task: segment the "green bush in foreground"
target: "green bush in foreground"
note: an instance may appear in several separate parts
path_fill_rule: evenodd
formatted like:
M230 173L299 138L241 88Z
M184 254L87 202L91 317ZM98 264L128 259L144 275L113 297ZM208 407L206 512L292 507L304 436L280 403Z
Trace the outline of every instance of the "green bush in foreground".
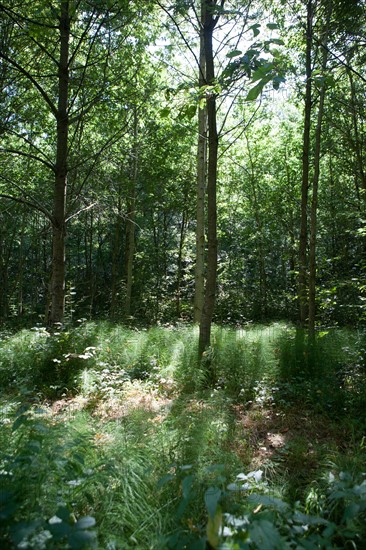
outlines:
M88 515L76 517L75 508L81 492L85 490L94 471L86 466L90 453L90 435L68 427L67 433L63 426L50 424L44 420L44 411L37 407L20 407L8 435L8 445L1 455L0 487L0 537L6 547L13 548L28 548L40 550L48 548L96 548L95 519Z
M176 511L177 530L161 542L169 549L205 549L209 543L210 548L224 550L254 549L263 550L281 550L287 548L314 550L321 548L345 548L349 545L354 548L361 548L366 536L366 478L358 483L349 474L341 472L337 477L330 473L326 492L322 498L322 505L317 515L306 513L306 507L299 502L294 506L273 495L273 490L262 478L263 472L260 470L238 475L234 483L226 484L223 475L216 476L216 485L207 488L204 495L207 518L206 525L192 525L192 521L182 521L183 515L189 511L190 501L196 499L195 479L190 470L190 465L176 470L176 474L164 477L162 483L175 483L182 488L182 495ZM222 469L217 466L217 472Z

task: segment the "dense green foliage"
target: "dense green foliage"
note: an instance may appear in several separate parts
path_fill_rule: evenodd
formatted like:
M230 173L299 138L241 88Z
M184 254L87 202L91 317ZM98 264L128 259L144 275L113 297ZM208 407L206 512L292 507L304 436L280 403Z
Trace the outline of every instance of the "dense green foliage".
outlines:
M216 93L219 147L218 183L218 277L216 323L297 317L303 129L306 12L304 2L274 3L270 10L265 2L227 1L227 10L218 10L223 28L216 33L217 85L196 88L198 36L192 2L145 2L142 9L139 2L79 2L68 2L73 39L70 43L67 178L64 220L66 227L66 319L101 317L119 319L131 317L142 323L191 319L194 288L197 113L211 93ZM51 244L55 222L53 177L57 140L53 108L57 100L57 47L58 3L8 2L1 2L1 64L0 227L0 319L10 322L46 319L51 296L49 285L53 273ZM365 320L365 168L363 154L365 147L364 54L363 1L355 0L350 8L343 1L313 0L312 94L309 162L312 179L318 99L322 85L326 85L322 132L318 201L316 302L318 324L360 324ZM327 71L323 74L320 62L326 10L333 9ZM233 26L241 32L238 43Z

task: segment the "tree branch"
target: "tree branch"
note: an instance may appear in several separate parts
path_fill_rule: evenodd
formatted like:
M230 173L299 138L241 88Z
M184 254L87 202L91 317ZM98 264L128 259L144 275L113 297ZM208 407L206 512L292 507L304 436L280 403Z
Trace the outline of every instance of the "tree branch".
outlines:
M22 197L18 197L11 195L10 195L4 193L0 193L0 197L3 198L11 200L26 205L43 213L46 217L48 219L53 223L53 218L49 211L41 205L37 203L34 203Z
M46 166L54 172L55 170L55 166L47 161L47 160L41 158L36 155L19 150L7 148L0 148L0 153L6 153L15 154L21 156L22 156L36 160Z
M66 223L70 220L76 217L83 212L84 212L92 208L97 204L99 203L95 202L85 207L80 209L80 210L66 218L65 220L65 224Z
M53 115L57 118L57 109L50 98L46 92L33 76L30 73L14 60L8 56L4 53L0 51L0 57L6 61L10 64L28 79L36 88L40 93L50 108Z
M179 34L187 47L193 56L195 60L197 66L199 70L202 74L203 79L204 79L204 75L201 68L199 60L191 47L186 39L179 26L179 25L175 19L170 13L168 9L163 6L159 0L155 0L158 6L166 13L173 23L177 29Z
M30 199L22 197L16 197L12 195L0 193L0 197L8 198L21 203L26 204L37 210L41 212L54 224L54 219L52 213L45 207L41 204L33 197L14 181L9 179L1 174L0 173L0 178L7 183L16 188L23 194L30 197Z

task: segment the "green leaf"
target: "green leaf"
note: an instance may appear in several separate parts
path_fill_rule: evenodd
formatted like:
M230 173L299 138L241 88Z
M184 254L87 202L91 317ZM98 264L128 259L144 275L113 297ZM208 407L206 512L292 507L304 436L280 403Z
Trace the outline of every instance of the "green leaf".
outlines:
M280 549L284 547L284 542L277 529L272 523L266 520L260 520L258 521L254 521L250 524L249 529L250 537L253 544L258 548L262 550L269 550Z
M271 76L266 76L255 86L250 90L246 98L246 101L255 101L262 91L265 85L271 80Z
M233 50L227 54L226 55L227 58L233 58L238 56L242 54L242 52L243 51L235 49L237 50Z
M253 74L252 78L252 82L254 82L263 78L267 76L269 71L273 69L273 64L271 63L267 63L263 65L262 65L257 68Z
M278 75L274 77L272 81L273 85L273 88L276 90L278 90L280 86L280 84L285 82L285 78L281 76Z
M248 28L253 31L253 33L254 37L258 36L260 33L260 24L257 23Z
M206 490L205 495L205 502L206 508L210 517L213 519L215 515L219 500L220 500L222 492L218 487L211 487Z
M273 44L280 45L284 45L284 41L282 39L274 38L269 41L269 42Z
M169 107L166 107L161 110L160 111L160 116L163 118L167 118L170 114L171 111Z
M345 508L343 516L342 521L347 523L358 515L360 511L360 505L354 502L352 503L351 503Z
M25 414L21 414L21 415L17 417L12 426L12 431L16 431L19 427L27 422L28 418L29 417Z
M310 516L306 514L304 514L300 512L295 512L294 517L293 515L294 521L298 522L302 524L311 525L328 525L329 523L328 521L323 518L316 516Z
M268 29L275 30L273 29L278 29L278 25L275 23L267 23L267 25L266 25Z
M248 497L248 501L257 504L261 504L265 506L274 508L282 512L289 510L289 505L285 502L279 499L274 497L270 497L254 493Z
M197 105L192 105L192 104L184 107L179 114L179 118L186 118L191 119L195 116L197 109Z

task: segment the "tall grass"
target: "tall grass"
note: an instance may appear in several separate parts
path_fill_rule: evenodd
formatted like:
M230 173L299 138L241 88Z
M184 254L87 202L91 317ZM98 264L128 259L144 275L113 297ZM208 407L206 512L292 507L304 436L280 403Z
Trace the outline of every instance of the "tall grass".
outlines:
M104 323L86 322L53 334L39 328L4 335L0 344L0 380L2 384L0 452L0 475L5 497L0 502L0 528L3 539L10 549L18 544L33 548L93 547L98 539L100 548L153 549L175 548L205 543L208 507L219 505L238 520L250 504L233 483L238 473L247 473L259 465L263 474L250 476L248 491L304 503L304 511L326 514L330 472L350 471L351 480L357 480L365 469L363 430L366 422L362 412L365 405L365 334L340 330L319 334L315 341L308 341L306 335L283 324L248 327L244 329L213 327L212 345L206 354L210 367L210 377L197 359L198 329L192 326L162 327L140 330ZM275 431L292 435L284 445L261 456L268 433ZM270 515L274 532L279 536L290 517L289 504L285 503L280 514ZM351 502L358 497L356 486L347 481L346 493ZM360 531L358 513L355 530ZM337 501L337 508L346 506Z

